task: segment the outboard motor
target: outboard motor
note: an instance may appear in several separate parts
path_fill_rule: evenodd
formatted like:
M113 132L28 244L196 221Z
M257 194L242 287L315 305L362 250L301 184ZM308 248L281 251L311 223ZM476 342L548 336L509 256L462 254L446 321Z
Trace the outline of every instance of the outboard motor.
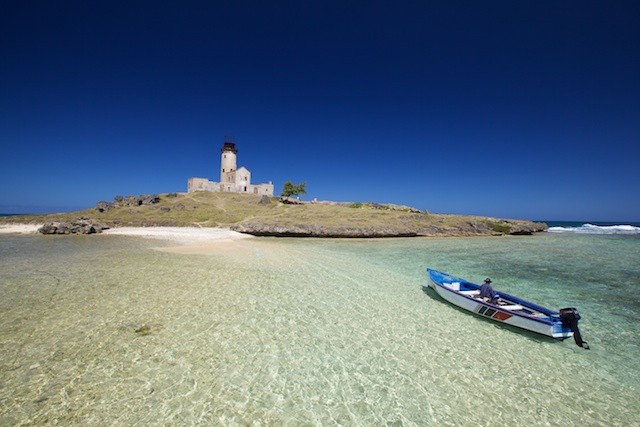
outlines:
M583 341L578 327L578 322L581 318L576 308L562 308L559 312L563 327L571 329L573 332L574 339L577 345L585 349L589 349L589 344L585 341Z

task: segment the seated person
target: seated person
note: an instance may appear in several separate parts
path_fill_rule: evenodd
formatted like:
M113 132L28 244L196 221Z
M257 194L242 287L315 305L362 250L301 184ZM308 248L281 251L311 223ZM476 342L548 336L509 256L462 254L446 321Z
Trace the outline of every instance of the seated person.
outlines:
M484 300L485 301L489 301L494 302L498 299L498 295L497 294L493 289L491 285L491 279L487 278L486 278L483 285L480 288L480 298Z

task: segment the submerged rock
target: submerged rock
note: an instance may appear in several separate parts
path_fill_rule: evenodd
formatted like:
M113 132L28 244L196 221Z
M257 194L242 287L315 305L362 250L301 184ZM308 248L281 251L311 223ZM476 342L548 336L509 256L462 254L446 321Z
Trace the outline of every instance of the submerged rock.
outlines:
M150 325L145 324L140 327L136 329L135 328L135 333L141 336L146 336L151 334L152 333L152 329Z

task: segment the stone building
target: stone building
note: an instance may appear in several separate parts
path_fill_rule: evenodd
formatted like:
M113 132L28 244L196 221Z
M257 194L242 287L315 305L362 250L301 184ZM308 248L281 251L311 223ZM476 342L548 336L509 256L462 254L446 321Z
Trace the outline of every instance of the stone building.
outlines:
M273 196L274 188L271 181L265 184L251 184L251 173L247 168L243 167L237 168L237 150L234 143L225 141L221 151L220 180L219 182L210 181L206 178L191 177L188 181L188 192L201 191L224 192L231 192Z

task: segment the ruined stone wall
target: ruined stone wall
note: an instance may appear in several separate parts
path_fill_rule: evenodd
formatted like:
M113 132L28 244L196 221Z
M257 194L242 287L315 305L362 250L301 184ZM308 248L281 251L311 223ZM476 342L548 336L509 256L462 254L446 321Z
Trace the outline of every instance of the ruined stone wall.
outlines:
M254 185L252 186L252 190L253 194L272 196L273 196L274 192L274 188L273 184L270 182L267 184L262 184Z
M193 177L188 179L188 187L187 192L202 191L208 191L219 192L221 184L217 182L210 181L205 178L199 178Z
M222 183L210 181L205 178L197 178L193 177L188 179L188 192L202 191L223 192L229 192L262 195L273 196L274 191L274 187L272 183L253 185L244 185L226 182Z

